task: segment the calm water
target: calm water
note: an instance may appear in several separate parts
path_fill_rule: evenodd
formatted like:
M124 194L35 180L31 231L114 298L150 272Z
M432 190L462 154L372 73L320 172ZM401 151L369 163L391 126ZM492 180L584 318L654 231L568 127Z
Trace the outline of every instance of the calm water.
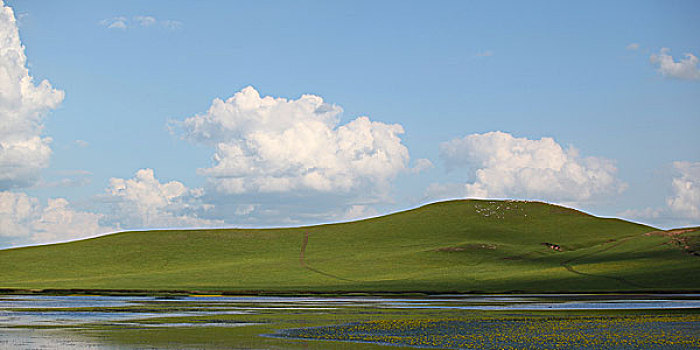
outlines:
M639 310L662 309L700 309L700 294L676 294L672 295L482 295L476 296L448 295L418 298L362 297L263 297L195 296L171 298L146 297L0 295L0 349L109 349L122 347L102 343L95 339L83 337L71 330L82 327L117 324L124 327L192 328L199 327L248 327L256 323L218 321L193 323L183 322L144 324L131 321L160 317L200 316L215 315L253 315L262 313L303 312L331 313L338 309L349 310L364 310L368 308L387 310L433 309L438 310L510 310L514 311L569 310Z

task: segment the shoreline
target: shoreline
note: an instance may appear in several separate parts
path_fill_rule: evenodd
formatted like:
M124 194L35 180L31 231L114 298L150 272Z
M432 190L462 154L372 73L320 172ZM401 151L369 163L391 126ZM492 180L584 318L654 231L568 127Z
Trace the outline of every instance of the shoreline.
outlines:
M244 296L263 296L272 297L276 296L289 297L302 297L306 296L327 297L341 296L350 297L368 296L385 297L391 296L396 297L402 297L419 296L424 297L447 296L511 295L534 296L572 296L637 295L700 295L700 290L670 290L648 291L572 291L568 292L554 291L540 291L536 292L516 291L489 292L475 291L471 292L449 291L440 292L430 291L341 291L285 291L263 290L238 290L232 291L210 290L183 290L179 289L167 290L123 289L91 289L73 288L69 289L51 288L42 289L6 288L0 288L0 295L41 295L64 296L84 295L105 296L146 296L167 297L198 296L202 297L209 296L223 297Z

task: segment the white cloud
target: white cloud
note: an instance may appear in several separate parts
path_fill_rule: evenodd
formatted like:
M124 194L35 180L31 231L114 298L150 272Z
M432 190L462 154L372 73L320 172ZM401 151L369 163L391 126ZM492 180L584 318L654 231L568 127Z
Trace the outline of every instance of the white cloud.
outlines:
M103 233L114 231L111 227L102 226L99 222L103 215L87 212L73 210L66 199L60 198L48 200L46 205L42 205L38 199L19 192L1 191L0 196L0 238L9 239L14 245L30 243L34 244L47 243L70 240L88 237Z
M675 174L671 180L671 195L666 198L666 206L653 208L649 207L642 209L631 209L623 211L618 214L621 218L637 219L662 225L671 228L690 225L697 225L700 218L700 162L696 162L679 161L673 163L673 169Z
M631 51L635 51L639 49L640 47L641 46L637 43L630 43L630 44L626 46L626 49Z
M61 198L56 199L49 199L46 207L43 208L39 221L34 224L34 229L36 232L33 236L34 242L46 242L61 241L69 239L74 239L86 237L101 233L109 232L114 230L113 228L101 226L98 221L103 215L87 212L75 211L70 209L68 200Z
M618 212L618 216L624 219L658 219L664 215L664 211L663 209L647 207L643 209L631 209L625 210L619 213Z
M409 170L413 173L420 173L426 170L430 169L434 167L433 163L428 159L425 158L415 159L414 166Z
M674 215L683 218L700 220L700 162L674 162L673 165L678 174L672 181L672 188L673 192L672 196L667 199L667 204L670 210Z
M343 216L343 221L354 220L358 220L377 216L378 212L374 208L364 205L351 205L347 210Z
M182 22L174 20L161 20L151 16L143 15L132 16L131 20L124 16L119 16L101 20L99 24L109 29L126 30L127 28L140 27L153 27L157 26L169 30L175 30L182 27Z
M342 112L342 108L324 102L322 98L314 95L304 95L296 100L260 96L253 87L247 87L226 100L215 99L206 113L188 118L179 123L189 141L214 146L214 167L199 170L200 174L205 175L219 192L230 194L255 193L275 193L297 191L306 191L330 193L337 192L347 193L353 191L383 193L388 190L389 182L399 173L407 170L409 155L399 136L404 132L401 126L372 121L366 117L361 117L340 126L337 118Z
M4 191L0 193L0 236L9 237L21 237L30 235L30 225L26 225L25 222L35 220L38 204L38 200L23 193L17 193Z
M48 81L44 80L36 85L27 68L27 61L22 43L21 43L13 10L0 2L0 167L0 190L28 186L37 181L40 170L48 166L51 153L50 138L41 136L44 116L48 111L58 107L64 97L63 91L54 89Z
M118 20L113 22L107 27L110 29L118 29L123 30L127 28L126 24L124 21Z
M120 17L114 17L100 21L100 24L104 26L109 29L114 29L125 30L127 27L127 18L122 16L118 16Z
M237 206L235 211L234 212L235 215L240 216L246 216L254 212L258 205L254 204L245 204L243 205L239 205Z
M89 146L89 142L82 140L78 139L73 142L78 146L82 148Z
M134 16L134 20L138 25L143 26L149 26L154 24L157 22L155 18L151 16Z
M650 57L650 63L658 65L658 71L665 77L689 80L700 80L700 68L698 68L698 58L694 55L690 53L686 53L684 58L679 61L675 61L672 56L668 54L670 50L667 48L662 48L658 54L652 54Z
M177 180L166 183L160 183L155 177L152 169L142 169L137 171L134 178L125 180L126 179L114 178L110 179L110 185L106 190L106 198L113 204L114 214L112 219L122 227L132 229L218 226L222 225L223 221L203 219L198 216L198 212L202 212L211 208L203 203L198 199L203 195L202 189L189 189Z
M591 200L596 197L621 192L626 186L616 179L616 168L611 161L596 157L580 157L577 151L572 147L565 149L549 137L536 140L514 137L510 134L501 132L491 132L483 134L474 134L459 138L441 144L441 156L445 161L448 169L468 167L473 182L460 185L454 184L433 184L428 189L429 196L496 198L526 198L570 203Z

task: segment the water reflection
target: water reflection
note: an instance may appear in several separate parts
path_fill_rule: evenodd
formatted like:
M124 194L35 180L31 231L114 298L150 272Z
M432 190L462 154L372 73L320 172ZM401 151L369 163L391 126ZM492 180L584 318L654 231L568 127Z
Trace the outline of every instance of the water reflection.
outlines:
M8 295L0 297L0 325L5 327L15 325L73 325L85 323L119 321L157 317L193 316L255 313L265 310L332 310L336 308L363 308L370 307L396 309L452 309L475 310L511 310L516 311L539 310L681 309L700 308L700 294L683 294L679 295L524 295L434 296L422 298L374 297L305 297L245 296L195 296L171 297L166 299L144 296L60 296Z
M37 295L5 295L0 297L0 308L4 309L9 308L66 308L89 307L112 307L127 306L139 301L150 300L154 298L150 297L141 297L135 296L131 297L117 296L59 296Z
M76 350L104 349L109 350L121 348L102 343L60 330L47 330L43 329L39 330L25 329L10 329L0 328L0 349L33 350L53 350L57 349Z
M150 318L168 317L248 314L252 315L288 312L307 313L332 313L339 308L347 312L369 308L386 310L395 309L475 310L503 310L518 311L541 310L631 310L666 309L700 309L700 294L664 295L442 295L426 297L382 297L378 296L318 297L256 296L188 296L163 298L144 296L76 296L12 295L0 296L0 349L112 349L116 347L99 343L98 340L83 338L70 331L70 327L88 327L92 325L146 328L242 327L258 325L260 323L209 320L201 322L142 322Z

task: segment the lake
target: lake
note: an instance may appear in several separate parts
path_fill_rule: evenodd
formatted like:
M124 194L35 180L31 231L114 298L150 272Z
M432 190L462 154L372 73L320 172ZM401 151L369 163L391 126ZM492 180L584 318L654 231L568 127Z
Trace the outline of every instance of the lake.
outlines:
M700 349L700 294L606 295L448 295L426 296L206 296L178 295L172 296L0 295L0 349L56 349L231 348L294 349L368 349L406 347L461 349L466 348L650 349Z

